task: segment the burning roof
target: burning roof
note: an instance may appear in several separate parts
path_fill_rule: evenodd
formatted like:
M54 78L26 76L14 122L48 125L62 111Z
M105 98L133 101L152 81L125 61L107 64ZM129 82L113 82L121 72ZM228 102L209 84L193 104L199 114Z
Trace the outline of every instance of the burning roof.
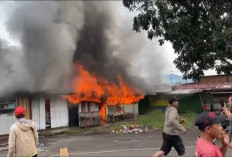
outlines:
M137 102L144 97L144 94L143 94L137 89L131 87L123 81L121 76L119 74L118 79L119 83L118 85L115 83L111 83L106 80L103 81L98 79L95 75L96 74L91 74L87 71L80 65L77 65L77 70L80 74L76 79L73 86L74 89L73 89L75 93L70 95L64 95L63 97L70 101L71 103L76 104L82 101L90 101L99 103L103 103L108 105L127 104L132 104Z

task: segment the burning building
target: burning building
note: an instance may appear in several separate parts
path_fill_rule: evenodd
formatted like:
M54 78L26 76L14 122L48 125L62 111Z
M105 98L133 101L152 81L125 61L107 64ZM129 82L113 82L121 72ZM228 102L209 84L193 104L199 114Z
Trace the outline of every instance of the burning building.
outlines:
M122 2L90 1L15 1L14 8L7 21L6 26L10 36L19 42L21 46L14 48L5 46L3 47L0 39L0 80L2 83L0 87L0 97L5 95L23 91L31 94L23 96L24 103L29 105L28 110L31 114L27 117L37 122L37 127L40 129L61 127L76 124L83 126L97 124L102 120L106 121L110 115L119 115L129 112L137 112L136 104L143 96L141 92L131 87L142 89L142 92L147 92L147 86L152 87L151 82L160 82L155 80L153 76L148 86L143 80L141 73L135 65L135 71L132 62L137 57L145 53L144 47L148 47L144 43L145 40L134 33L129 25L125 25L128 19L122 20L123 16L116 15L115 4L119 5ZM14 104L11 100L3 100L0 106L0 122L4 128L0 128L6 132L15 119L13 112L15 106L20 105L18 96L13 96ZM72 66L77 62L84 67L78 66L78 74L71 89L69 84L73 78ZM154 66L150 66L150 62L147 66L153 70ZM155 73L158 73L161 68L157 68ZM49 93L37 95L32 93Z
M65 95L62 97L66 99L72 104L78 106L78 114L75 115L79 117L79 126L83 127L87 126L100 124L100 122L104 122L110 119L110 116L115 116L124 115L128 113L138 114L138 104L136 108L136 104L137 102L145 96L142 93L135 89L131 87L123 81L119 75L118 78L119 84L113 83L108 82L110 81L104 80L99 80L95 74L91 74L87 71L80 65L77 65L77 69L79 76L75 79L74 83L73 88L74 93L69 95Z

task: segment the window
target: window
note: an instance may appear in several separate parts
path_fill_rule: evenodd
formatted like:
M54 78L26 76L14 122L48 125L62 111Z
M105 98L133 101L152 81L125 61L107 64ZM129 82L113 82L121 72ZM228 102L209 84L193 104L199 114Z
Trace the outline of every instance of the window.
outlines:
M1 98L0 101L0 114L4 114L13 113L16 105L16 100L13 98Z

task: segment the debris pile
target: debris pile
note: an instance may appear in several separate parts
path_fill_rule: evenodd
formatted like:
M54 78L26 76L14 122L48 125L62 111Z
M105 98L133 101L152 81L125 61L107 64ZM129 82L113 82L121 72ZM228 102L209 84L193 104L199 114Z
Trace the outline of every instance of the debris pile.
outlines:
M119 130L112 130L111 133L120 134L137 134L142 133L146 133L150 130L146 127L140 127L136 125L133 125L129 126L123 125L123 128Z

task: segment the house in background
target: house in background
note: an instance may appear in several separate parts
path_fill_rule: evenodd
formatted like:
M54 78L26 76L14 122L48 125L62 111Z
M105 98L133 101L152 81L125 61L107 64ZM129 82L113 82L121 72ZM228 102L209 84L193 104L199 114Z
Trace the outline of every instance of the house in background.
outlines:
M150 108L157 109L165 110L165 109L169 104L168 99L173 96L175 96L179 98L179 109L178 109L180 113L190 112L194 112L198 113L202 111L203 101L200 100L207 100L208 102L212 102L212 98L211 94L207 93L203 93L202 90L194 89L184 89L182 90L174 90L170 92L164 93L159 93L156 95L150 95L148 98L147 97Z
M226 102L228 98L232 93L232 76L230 75L214 75L212 76L205 76L200 79L199 82L195 83L180 85L174 87L174 91L193 90L199 90L199 97L200 101L194 105L198 105L198 108L203 107L204 103L211 104L212 108L215 110L221 109L220 108L220 99L224 99ZM185 109L189 108L186 105Z
M221 107L219 103L221 98L222 99L226 100L225 102L232 93L232 76L224 75L215 75L213 76L205 76L201 78L198 82L184 83L186 81L183 81L172 86L169 84L164 84L154 89L158 89L155 94L146 96L144 102L145 103L140 103L139 107L142 108L142 106L146 106L147 110L149 110L149 107L154 108L159 108L164 109L169 105L168 100L171 96L176 96L180 98L179 105L179 110L181 113L188 112L198 112L196 113L202 112L204 104L210 104L211 108L215 110L217 110ZM177 76L176 80L180 79L181 77Z

